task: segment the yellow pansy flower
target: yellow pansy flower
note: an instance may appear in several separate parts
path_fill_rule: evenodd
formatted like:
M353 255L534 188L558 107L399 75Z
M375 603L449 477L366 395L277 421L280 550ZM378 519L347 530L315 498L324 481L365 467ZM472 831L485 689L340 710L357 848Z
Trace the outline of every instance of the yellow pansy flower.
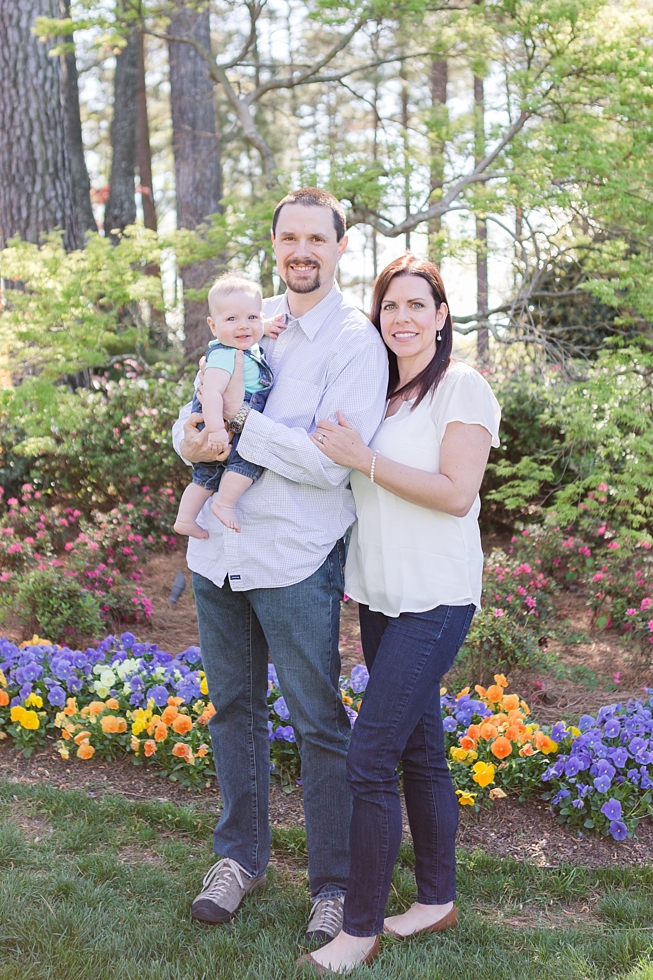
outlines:
M27 707L34 707L39 709L43 707L43 700L39 695L33 692L27 697L25 703Z
M455 790L459 798L458 803L463 806L466 805L474 805L476 799L475 795L467 791L459 790Z
M493 764L480 761L473 766L474 775L473 779L479 786L483 787L487 786L494 781L495 772L495 768Z

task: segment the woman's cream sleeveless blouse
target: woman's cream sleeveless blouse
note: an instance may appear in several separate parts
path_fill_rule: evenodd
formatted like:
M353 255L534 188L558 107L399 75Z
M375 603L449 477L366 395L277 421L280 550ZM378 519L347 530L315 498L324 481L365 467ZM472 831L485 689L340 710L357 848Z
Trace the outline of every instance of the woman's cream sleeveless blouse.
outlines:
M422 612L440 605L480 605L483 559L478 521L480 502L478 495L468 515L460 518L410 503L374 484L359 471L351 471L351 485L356 503L358 519L353 529L346 564L346 594L374 610L396 618L401 612ZM411 402L404 402L396 414L384 420L369 445L381 455L411 467L435 473L439 473L440 447L448 423L455 421L484 426L491 434L493 447L499 446L500 407L487 382L476 370L461 362L454 362L432 396L428 396L411 412Z

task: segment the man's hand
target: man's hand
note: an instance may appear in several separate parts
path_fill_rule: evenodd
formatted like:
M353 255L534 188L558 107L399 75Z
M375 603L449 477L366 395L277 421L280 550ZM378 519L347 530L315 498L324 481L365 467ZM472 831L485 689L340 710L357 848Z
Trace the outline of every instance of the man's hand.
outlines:
M193 463L223 461L227 457L230 450L229 445L223 453L211 450L208 443L208 434L206 429L199 431L196 426L203 422L203 417L197 413L192 413L184 425L184 434L180 448L180 453L188 462Z
M244 355L242 351L238 350L235 356L235 361L234 372L223 394L223 415L225 419L232 419L236 416L242 405L244 400L245 392L243 372L244 370Z

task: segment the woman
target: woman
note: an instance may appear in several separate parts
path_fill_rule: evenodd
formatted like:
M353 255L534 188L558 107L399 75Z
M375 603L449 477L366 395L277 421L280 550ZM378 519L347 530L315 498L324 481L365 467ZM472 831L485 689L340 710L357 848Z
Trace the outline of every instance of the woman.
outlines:
M455 925L455 840L458 818L457 799L446 762L440 704L440 679L451 667L480 602L483 557L477 520L480 506L478 494L491 446L498 446L499 406L483 376L465 364L451 360L452 324L442 280L435 265L407 254L391 263L380 273L374 288L372 319L388 348L390 375L386 416L369 447L340 413L339 424L322 421L313 436L316 445L334 461L352 468L351 481L358 513L347 560L346 592L360 603L361 638L370 679L353 733L348 759L348 782L352 792L351 869L342 930L334 940L303 959L319 970L344 972L377 956L381 931L402 938ZM400 764L415 854L418 900L406 913L383 920L402 832L397 770Z

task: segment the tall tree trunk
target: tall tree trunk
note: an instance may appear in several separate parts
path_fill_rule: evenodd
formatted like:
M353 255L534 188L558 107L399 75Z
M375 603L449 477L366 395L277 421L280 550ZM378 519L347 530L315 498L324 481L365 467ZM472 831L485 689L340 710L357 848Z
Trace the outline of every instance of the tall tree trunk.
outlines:
M486 218L476 217L477 255L476 259L477 275L477 309L482 318L486 316L489 308L488 301L487 223ZM485 131L484 124L485 120L484 85L482 77L474 76L475 149L475 160L477 164L485 157ZM477 354L479 361L483 362L487 360L489 343L489 333L487 325L482 325L477 332Z
M143 32L139 30L137 42L137 78L136 101L136 141L135 160L139 175L144 222L145 227L156 232L157 228L157 219L153 192L152 169L145 77L144 39Z
M83 245L83 237L77 225L70 156L67 143L60 60L51 58L47 47L30 32L37 16L60 17L59 0L0 0L0 162L0 244L15 236L36 243L48 232L61 228L65 249L71 250Z
M151 152L145 76L144 33L139 30L137 48L136 130L135 164L138 171L144 224L147 229L157 232L158 226L153 189ZM170 339L163 308L163 297L161 292L161 308L149 307L149 340L154 347L163 350L170 349ZM152 262L145 267L146 274L160 278L160 266Z
M430 74L433 124L438 130L445 124L448 77L448 63L446 59L436 59L432 61ZM440 197L444 179L444 140L437 134L431 142L430 175L431 204ZM442 225L440 216L428 221L428 248L429 258L438 265L441 260L441 251L440 234Z
M410 149L408 135L409 116L408 95L408 84L403 64L400 72L401 84L401 113L403 156L404 182L404 200L405 216L409 217L411 210L410 175ZM410 231L405 232L405 245L406 251L410 251L411 245L411 238Z
M190 44L169 41L170 81L178 227L194 229L209 216L219 211L222 192L220 146L216 128L213 86L202 58ZM196 262L181 269L184 292L185 351L190 359L203 350L211 336L206 321L206 303L188 298L188 291L204 288L218 271L220 258ZM170 19L169 36L192 36L207 49L211 49L209 10L182 10Z
M69 153L75 205L77 210L77 225L81 232L98 231L92 208L90 194L90 182L85 160L80 113L78 79L75 51L71 50L61 57L64 95L66 138ZM61 13L66 19L70 17L71 0L60 0ZM72 35L68 40L72 43Z
M121 232L136 220L135 190L136 129L138 68L138 30L134 26L128 36L126 45L117 56L114 79L114 113L111 128L112 160L109 195L105 212L104 233L117 240L113 232Z

